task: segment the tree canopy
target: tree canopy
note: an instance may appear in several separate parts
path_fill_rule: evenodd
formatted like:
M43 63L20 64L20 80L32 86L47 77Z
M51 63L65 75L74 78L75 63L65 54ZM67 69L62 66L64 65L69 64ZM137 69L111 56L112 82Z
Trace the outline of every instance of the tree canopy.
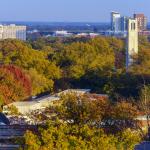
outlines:
M125 40L112 37L98 37L93 39L85 38L43 38L27 42L24 42L16 40L6 40L0 41L0 61L2 65L13 65L17 66L26 72L31 80L32 85L31 87L32 91L32 95L36 95L48 92L63 90L69 88L89 88L93 91L97 93L105 93L109 94L112 98L116 99L117 96L129 97L133 97L138 99L140 90L141 90L143 82L143 77L145 78L146 84L150 84L149 71L149 62L150 58L149 51L150 42L145 37L140 37L139 42L139 54L137 63L126 73L125 68Z

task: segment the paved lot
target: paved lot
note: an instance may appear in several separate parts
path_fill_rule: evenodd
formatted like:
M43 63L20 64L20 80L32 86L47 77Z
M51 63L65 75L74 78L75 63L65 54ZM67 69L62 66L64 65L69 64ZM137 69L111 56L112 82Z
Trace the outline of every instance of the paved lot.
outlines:
M142 142L141 144L137 145L136 144L135 150L150 150L150 142Z

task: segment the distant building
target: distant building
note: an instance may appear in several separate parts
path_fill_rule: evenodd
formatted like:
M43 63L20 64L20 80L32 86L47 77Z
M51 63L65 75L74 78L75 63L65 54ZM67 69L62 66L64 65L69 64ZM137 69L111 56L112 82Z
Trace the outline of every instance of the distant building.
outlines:
M145 30L143 31L139 31L139 35L146 36L150 36L150 31L149 30Z
M127 36L127 31L120 31L116 32L108 30L109 31L102 31L98 33L103 36L109 36L107 37L112 36L119 38L126 38Z
M89 33L89 37L92 38L98 37L100 35L96 33Z
M123 16L122 17L120 13L116 12L111 12L111 31L116 32L123 32L127 31L128 23L128 17ZM143 14L134 14L134 19L137 19L138 25L138 31L143 31L147 29L147 17Z
M129 20L128 18L128 31L127 40L127 44L126 59L126 67L128 70L128 67L132 65L134 62L133 56L137 54L138 54L138 29L137 20L135 19L130 18Z
M80 37L91 38L93 38L97 37L101 34L97 33L78 33L74 36L76 37Z
M26 26L22 26L10 25L0 25L0 40L7 39L17 39L25 41L26 39Z
M143 14L134 14L134 18L137 19L138 25L138 30L141 31L148 29L147 28L147 17Z
M111 12L111 31L110 31L107 33L104 34L108 34L109 37L110 35L113 36L122 37L126 37L127 35L128 18L129 17L123 16L121 16L121 14L117 12Z
M115 32L117 32L121 30L120 21L121 16L120 13L116 12L111 12L111 30Z
M72 33L68 33L67 31L63 30L57 30L56 32L55 30L54 36L59 37L68 37L72 36Z
M123 15L120 19L120 28L122 32L126 32L128 27L128 17L124 16Z

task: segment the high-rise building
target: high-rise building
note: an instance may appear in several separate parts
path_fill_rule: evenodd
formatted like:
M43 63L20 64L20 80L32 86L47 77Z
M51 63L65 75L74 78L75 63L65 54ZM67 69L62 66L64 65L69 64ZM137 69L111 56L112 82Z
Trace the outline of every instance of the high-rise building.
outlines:
M119 15L121 14L117 12L111 12L111 30L114 32L126 32L127 31L127 27L128 17L123 16Z
M133 57L138 54L138 26L137 19L135 19L129 18L128 21L128 30L127 43L126 58L126 68L127 68L133 64L134 63L134 59Z
M122 16L120 19L120 27L122 32L126 32L127 31L128 23L128 17Z
M10 25L0 25L0 40L7 39L17 39L25 41L26 39L26 26L22 26Z
M143 14L134 14L134 18L137 19L138 25L138 30L141 31L148 29L147 28L147 17Z
M111 12L111 30L115 32L117 32L121 30L120 25L120 20L121 16L120 13L116 12Z

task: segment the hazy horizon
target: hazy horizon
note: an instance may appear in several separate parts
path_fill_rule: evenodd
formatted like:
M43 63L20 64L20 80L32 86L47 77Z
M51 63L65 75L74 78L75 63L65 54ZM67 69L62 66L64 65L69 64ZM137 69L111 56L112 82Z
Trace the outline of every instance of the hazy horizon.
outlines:
M66 0L54 0L56 1L48 0L39 1L35 0L23 0L25 1L15 0L12 1L8 0L2 0L1 2L0 17L0 22L12 21L33 22L109 22L110 20L110 12L113 11L117 11L126 16L132 16L134 12L135 13L144 13L150 20L150 11L149 9L150 1L148 0L139 1L135 0L128 0L124 1L116 0L107 0L103 1L95 0L78 0L74 1Z

